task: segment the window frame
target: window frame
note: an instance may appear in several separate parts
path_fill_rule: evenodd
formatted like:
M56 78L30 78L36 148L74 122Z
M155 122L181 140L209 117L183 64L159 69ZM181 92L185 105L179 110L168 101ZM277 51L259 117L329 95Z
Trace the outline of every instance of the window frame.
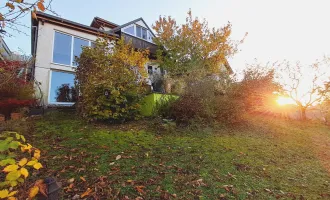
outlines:
M74 60L73 56L74 44L74 38L77 38L83 40L88 41L88 46L91 47L91 43L93 42L95 42L88 39L74 35L57 30L54 30L53 38L52 51L52 56L51 63L58 65L66 66L68 67L72 67L76 68L78 66L73 64ZM54 62L54 54L55 40L56 32L62 34L67 35L71 37L71 44L70 61L70 65Z
M149 29L137 24L132 24L122 28L122 32L124 32L126 34L136 37L140 39L148 42L151 43L156 44L153 42L153 38L155 37ZM137 33L137 27L141 27L141 35L142 37L142 29L145 29L147 34L146 36L147 38L145 39L141 37L138 36ZM129 33L124 30L125 29L133 26L134 28L134 34ZM149 41L149 36L152 39L150 40Z
M75 104L77 102L55 102L50 99L51 93L51 89L53 74L53 72L57 72L64 73L73 74L75 77L75 73L73 72L63 71L59 70L55 70L51 69L49 72L49 77L48 94L48 105L62 105L71 106Z

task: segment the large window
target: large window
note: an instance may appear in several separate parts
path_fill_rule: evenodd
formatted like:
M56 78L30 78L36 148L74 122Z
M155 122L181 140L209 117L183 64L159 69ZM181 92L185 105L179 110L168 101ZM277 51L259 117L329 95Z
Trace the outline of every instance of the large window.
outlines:
M128 33L132 35L135 35L134 26L131 26L126 28L125 27L124 32Z
M136 36L144 39L147 40L147 29L144 28L140 26L136 26L136 32L137 32Z
M82 51L82 47L85 46L90 46L91 41L80 39L80 38L65 34L59 32L55 32L54 44L53 55L53 62L55 63L73 66L76 66L75 59L76 55L77 56L79 57Z
M55 32L54 46L53 57L53 62L62 64L71 65L71 44L72 36L66 35L61 33Z
M49 98L50 103L54 103L56 104L60 103L65 104L71 104L77 101L77 95L76 91L74 87L74 80L75 76L73 73L69 73L56 71L51 71L51 80Z

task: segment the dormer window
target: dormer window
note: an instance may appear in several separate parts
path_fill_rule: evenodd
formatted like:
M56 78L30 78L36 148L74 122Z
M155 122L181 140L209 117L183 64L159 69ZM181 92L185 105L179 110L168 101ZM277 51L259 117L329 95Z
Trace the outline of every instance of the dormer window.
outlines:
M124 29L124 32L128 33L132 35L135 35L134 26L135 25L128 27Z
M141 38L147 40L147 29L140 26L136 26L136 36Z

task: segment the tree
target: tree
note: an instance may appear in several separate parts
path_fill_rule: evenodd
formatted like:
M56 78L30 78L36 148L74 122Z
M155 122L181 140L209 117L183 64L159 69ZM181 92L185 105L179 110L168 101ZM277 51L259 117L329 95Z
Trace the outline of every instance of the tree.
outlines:
M275 101L275 94L281 92L281 87L279 83L277 83L275 79L276 75L275 69L271 65L271 67L267 64L264 68L260 63L257 63L250 65L243 71L243 79L238 84L238 89L243 102L245 106L245 110L255 112L253 111L264 112L269 112L273 106Z
M36 12L39 11L49 11L55 14L56 14L53 10L52 12L51 6L52 0L48 0L47 4L44 0L5 0L7 1L2 1L0 9L0 34L6 34L6 33L5 29L8 28L19 32L19 33L23 32L21 29L22 27L31 28L21 23L18 20L25 16L31 12L32 12L32 17L36 18Z
M158 60L164 69L172 76L180 76L190 74L194 72L199 72L204 75L206 74L219 73L227 58L233 56L237 51L237 47L240 42L234 41L230 39L231 31L231 24L229 23L223 27L218 29L214 28L210 29L207 22L204 20L202 21L195 17L194 19L190 10L186 19L186 23L180 26L176 24L176 20L170 16L166 18L160 16L153 26L157 36L154 40L159 47L157 54Z
M325 59L321 61L317 61L311 65L303 66L298 61L294 66L288 62L284 62L284 64L280 64L280 72L281 76L279 82L283 85L284 93L292 99L296 104L299 108L302 120L307 120L306 113L307 109L310 107L320 103L326 99L326 95L330 88L325 84L329 79L329 74L327 64L327 60Z
M140 105L140 101L143 96L144 87L144 81L146 76L145 65L148 61L148 51L144 50L138 51L134 50L130 44L125 44L123 38L115 43L105 39L98 39L95 44L95 48L89 47L83 47L82 55L76 60L78 64L76 75L76 89L80 96L78 98L78 110L81 115L89 120L103 120L120 121L134 119L138 114Z

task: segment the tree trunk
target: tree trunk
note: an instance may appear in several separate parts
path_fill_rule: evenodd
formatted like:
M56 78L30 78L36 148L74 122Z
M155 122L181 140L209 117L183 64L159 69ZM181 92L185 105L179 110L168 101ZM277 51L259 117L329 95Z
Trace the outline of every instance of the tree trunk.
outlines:
M302 107L300 108L301 114L301 119L303 120L307 120L306 111L307 108L306 107Z

